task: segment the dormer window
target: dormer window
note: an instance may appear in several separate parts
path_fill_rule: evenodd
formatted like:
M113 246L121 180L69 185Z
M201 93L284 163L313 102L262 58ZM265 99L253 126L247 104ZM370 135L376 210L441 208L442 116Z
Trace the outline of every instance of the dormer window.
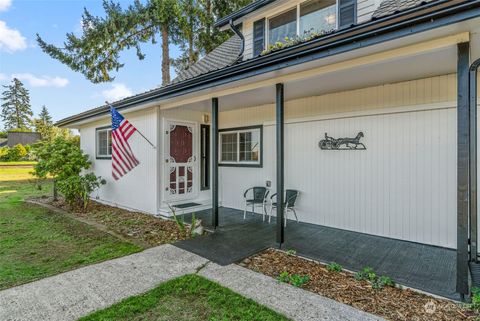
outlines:
M307 0L286 11L279 14L254 21L253 26L253 56L259 56L265 49L278 43L284 43L298 37L302 39L308 38L311 35L316 37L324 33L351 26L356 23L357 0Z
M300 20L299 24L300 37L311 33L319 33L336 29L337 15L336 0L312 0L301 4L300 7Z
M284 42L286 38L292 38L296 37L297 33L297 14L296 8L269 19L269 44L273 45L277 42Z
M311 0L303 3L290 10L268 19L268 44L273 45L278 42L284 42L288 39L307 36L312 33L320 33L336 29L337 25L337 11L336 0Z

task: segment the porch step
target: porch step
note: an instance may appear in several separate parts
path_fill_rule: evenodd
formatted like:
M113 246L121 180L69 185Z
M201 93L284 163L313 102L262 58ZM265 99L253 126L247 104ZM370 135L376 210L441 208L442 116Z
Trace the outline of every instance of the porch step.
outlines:
M176 215L188 214L189 213L198 212L204 210L211 209L212 205L212 201L210 200L196 201L198 200L191 200L187 201L181 201L169 204L175 211ZM168 205L164 204L158 211L157 216L172 217L173 215L172 211ZM196 203L199 204L194 206L183 208L175 207L176 204L180 205L186 203Z

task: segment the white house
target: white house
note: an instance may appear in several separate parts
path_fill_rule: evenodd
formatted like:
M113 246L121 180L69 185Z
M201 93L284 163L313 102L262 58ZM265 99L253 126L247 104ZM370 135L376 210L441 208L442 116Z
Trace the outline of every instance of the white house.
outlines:
M476 59L480 58L480 1L359 0L259 0L215 23L217 28L234 30L235 35L201 60L179 75L171 84L115 102L114 106L158 148L153 148L138 135L131 136L130 144L141 164L117 182L111 178L110 113L107 105L59 121L58 125L80 130L82 149L92 156L94 172L109 181L98 193L99 200L117 206L163 216L171 215L167 204L196 203L183 211L213 208L212 223L218 224L218 206L244 210L244 190L253 186L265 186L282 196L285 189L300 190L297 212L299 221L457 250L457 292L468 294L468 264L477 260L476 95ZM334 138L356 137L361 131L364 149L347 149L346 145L320 148L325 135ZM283 243L284 228L279 219L277 242ZM284 215L284 209L280 206L273 215ZM302 40L285 42L285 37Z

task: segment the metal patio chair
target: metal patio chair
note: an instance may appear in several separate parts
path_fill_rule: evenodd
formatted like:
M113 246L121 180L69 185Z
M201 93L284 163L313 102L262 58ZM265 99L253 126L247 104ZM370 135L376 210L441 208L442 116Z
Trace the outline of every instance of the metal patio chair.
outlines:
M286 226L288 214L289 212L293 212L297 223L299 222L297 214L295 208L295 204L297 199L300 192L298 190L288 189L287 189L285 194L284 204L283 202L284 210L284 226ZM270 197L271 201L271 206L269 216L269 223L270 223L272 215L273 209L278 207L277 201L272 200L277 197L277 193L275 193Z
M263 211L263 220L265 220L265 216L267 213L266 204L269 191L266 187L251 187L244 192L245 205L244 212L244 219L246 219L247 208L251 205L252 213L255 214L255 207L262 207Z

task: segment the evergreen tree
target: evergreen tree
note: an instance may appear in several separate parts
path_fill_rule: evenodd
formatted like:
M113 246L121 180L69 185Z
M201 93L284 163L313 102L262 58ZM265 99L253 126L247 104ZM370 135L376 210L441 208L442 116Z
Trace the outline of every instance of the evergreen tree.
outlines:
M33 114L30 104L29 92L18 78L14 78L11 85L3 85L5 89L2 94L2 114L1 114L4 125L7 130L16 129L24 129L29 128L30 118Z
M39 114L39 118L45 126L46 125L51 125L53 124L51 116L48 110L45 105L43 105L40 113Z
M115 77L112 74L125 66L120 60L120 53L126 50L134 48L140 61L146 57L139 46L146 42L156 43L157 38L161 38L162 56L161 70L162 74L162 85L170 83L170 69L171 61L177 70L181 70L211 51L230 36L230 33L221 32L213 27L213 21L239 9L253 0L147 0L144 4L139 0L135 0L128 8L124 9L117 3L110 0L104 0L103 5L106 15L102 17L93 16L86 8L82 16L82 28L83 34L79 37L72 33L67 34L65 44L61 47L57 47L44 41L37 33L37 41L42 50L55 59L70 67L72 70L80 72L88 79L94 83L114 81ZM181 55L176 59L170 60L169 44L177 44L181 50Z
M149 42L156 43L157 37L161 37L162 55L162 84L168 84L170 80L170 62L169 45L172 36L176 31L179 14L177 0L149 0L144 4L137 0L125 10L119 4L108 0L104 0L103 5L106 15L105 17L95 17L85 8L82 18L82 27L83 33L81 37L77 37L73 32L66 35L67 39L62 49L46 42L37 34L37 41L42 50L52 57L69 66L72 70L81 72L88 79L94 83L114 81L115 77L111 75L112 71L117 71L125 65L119 61L121 52L132 48L136 49L137 56L141 61L145 56L140 48L140 44Z
M47 106L42 106L42 109L37 118L33 120L33 124L37 133L40 133L42 140L46 140L49 141L54 139L56 135L56 131L54 126L53 125L52 119L46 107Z

